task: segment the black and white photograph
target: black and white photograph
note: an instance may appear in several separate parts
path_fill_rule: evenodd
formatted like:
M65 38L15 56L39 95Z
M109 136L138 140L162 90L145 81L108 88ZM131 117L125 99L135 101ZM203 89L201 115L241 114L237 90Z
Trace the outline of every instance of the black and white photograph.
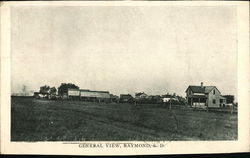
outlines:
M239 77L243 77L239 70L239 55L245 52L239 52L239 22L238 5L172 5L159 5L150 1L144 5L140 2L136 3L124 2L131 5L116 4L109 2L107 6L100 2L87 5L70 5L36 5L27 3L11 6L9 12L9 90L9 138L10 143L26 143L30 144L60 142L66 146L73 144L78 148L103 148L111 146L115 148L141 148L153 150L152 148L165 148L173 142L215 142L219 141L234 142L239 141L239 124L240 108L249 110L249 105L241 105L239 90ZM97 142L112 142L112 144L99 143ZM249 3L240 2L245 6ZM161 142L151 144L146 142Z

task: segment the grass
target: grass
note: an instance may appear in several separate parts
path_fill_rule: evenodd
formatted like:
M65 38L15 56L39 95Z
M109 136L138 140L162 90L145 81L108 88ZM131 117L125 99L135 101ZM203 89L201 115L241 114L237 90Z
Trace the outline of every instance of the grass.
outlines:
M175 109L170 110L162 106L148 105L141 105L110 103L94 103L75 101L57 101L41 100L30 98L12 98L11 103L11 140L14 141L145 141L164 140L168 141L175 140L237 140L237 114L219 113L210 112Z

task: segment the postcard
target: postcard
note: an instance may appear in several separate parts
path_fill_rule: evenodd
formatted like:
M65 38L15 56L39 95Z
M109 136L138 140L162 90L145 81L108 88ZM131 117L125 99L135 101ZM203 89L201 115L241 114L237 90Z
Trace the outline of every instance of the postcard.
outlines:
M141 155L164 154L219 153L249 152L250 148L249 135L250 127L249 82L249 2L239 1L156 1L72 1L36 2L26 1L24 2L1 2L1 149L1 153L8 154L97 155Z

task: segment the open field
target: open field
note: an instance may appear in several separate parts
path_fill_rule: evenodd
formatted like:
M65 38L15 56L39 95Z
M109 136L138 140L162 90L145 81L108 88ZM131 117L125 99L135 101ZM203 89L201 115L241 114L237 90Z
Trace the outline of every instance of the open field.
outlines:
M11 103L11 140L14 141L127 141L131 140L140 141L146 140L150 141L155 140L164 140L168 141L181 140L233 140L237 139L237 114L221 113L176 109L170 110L161 106L149 105L141 105L110 103L94 103L75 101L58 101L42 100L31 98L12 98Z

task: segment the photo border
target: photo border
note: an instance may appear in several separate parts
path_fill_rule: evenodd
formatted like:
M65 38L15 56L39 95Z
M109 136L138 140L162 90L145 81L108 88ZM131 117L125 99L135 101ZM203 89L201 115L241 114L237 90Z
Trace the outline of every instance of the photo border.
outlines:
M250 93L249 92L249 71L249 2L243 1L232 1L228 2L224 1L194 1L190 2L186 1L159 1L155 2L151 1L110 1L106 2L102 1L74 1L68 2L64 1L44 2L36 2L26 1L24 2L1 2L1 86L1 94L0 98L1 104L1 153L8 154L39 154L62 155L148 155L171 154L186 154L219 153L249 152L250 147L249 140L250 140L249 133L250 129L249 124L250 117L249 116L250 111L249 100ZM80 148L78 144L66 144L62 141L54 142L11 142L10 139L10 115L11 107L10 103L11 75L11 58L10 54L11 50L11 38L10 34L11 27L10 14L11 7L34 6L93 6L98 6L179 6L221 6L232 5L237 6L237 18L238 23L237 27L238 51L238 75L238 112L238 140L234 141L173 141L169 143L163 148ZM140 143L143 141L98 141L98 143L124 143L127 142ZM88 141L88 143L97 143L96 141ZM145 143L160 143L148 141Z

